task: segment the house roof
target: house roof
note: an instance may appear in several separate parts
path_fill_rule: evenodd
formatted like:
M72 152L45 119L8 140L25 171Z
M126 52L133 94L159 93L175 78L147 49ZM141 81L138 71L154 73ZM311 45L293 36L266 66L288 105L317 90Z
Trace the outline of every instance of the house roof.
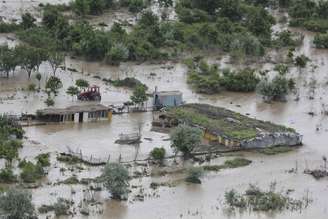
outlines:
M57 115L70 114L84 112L90 112L103 111L107 111L112 109L101 104L89 104L87 105L78 105L72 106L65 108L48 108L40 110L37 111L38 114L47 115Z

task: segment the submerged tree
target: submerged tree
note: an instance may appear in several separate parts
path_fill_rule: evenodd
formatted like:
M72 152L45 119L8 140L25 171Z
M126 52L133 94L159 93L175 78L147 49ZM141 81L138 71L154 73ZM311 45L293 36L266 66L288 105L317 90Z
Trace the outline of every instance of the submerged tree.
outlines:
M49 91L54 93L56 95L59 89L63 86L61 81L58 77L52 76L51 76L46 83L46 90L50 90Z
M75 83L77 87L81 88L79 89L84 89L89 87L89 82L83 79L79 79L75 81L77 82Z
M53 71L53 75L55 76L58 69L63 62L65 58L65 57L62 53L53 51L49 53L49 57L48 60L51 66Z
M72 97L72 102L73 100L75 95L76 96L78 93L79 95L79 89L78 88L74 86L70 86L70 88L69 86L66 92L66 93Z
M133 94L130 98L133 103L137 105L143 104L144 102L148 100L148 97L146 93L146 87L143 85L137 85L134 90L133 93Z
M126 198L128 192L129 182L129 176L128 171L122 164L116 163L108 163L105 167L102 173L102 179L104 183L104 185L109 191L114 199L118 199L121 200Z
M200 144L202 139L202 132L199 128L195 128L190 126L184 125L180 125L174 129L171 133L171 147L177 152L182 152L186 158L190 155L194 148Z
M33 218L34 214L34 206L32 203L32 198L31 194L23 190L9 189L9 190L5 192L0 195L0 208L3 215L1 215L7 218L13 219L28 218Z

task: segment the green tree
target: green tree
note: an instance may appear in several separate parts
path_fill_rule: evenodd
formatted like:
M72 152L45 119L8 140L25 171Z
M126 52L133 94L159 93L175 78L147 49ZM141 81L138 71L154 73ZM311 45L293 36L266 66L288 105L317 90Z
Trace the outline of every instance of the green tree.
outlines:
M9 190L1 194L0 195L0 208L4 215L8 216L8 218L13 219L33 218L34 215L35 217L34 210L34 206L32 203L32 195L26 191L13 189L9 189Z
M129 55L129 50L121 43L117 43L119 44L114 44L110 50L106 55L106 59L107 63L114 65L119 65L121 61L125 61L127 60Z
M77 15L84 16L90 13L90 9L89 0L76 0L72 2L72 7L74 11Z
M78 87L73 86L69 86L71 87L68 87L67 91L65 92L72 97L72 102L74 98L74 96L75 96L79 94L79 90Z
M8 48L8 46L3 46L1 47L0 48L0 67L6 74L8 78L10 73L10 72L14 72L18 64L18 62L15 51Z
M83 79L77 79L75 84L78 88L83 89L90 87L89 86L89 82Z
M40 65L42 61L44 61L45 56L41 49L39 49L32 47L24 45L19 45L21 46L16 47L15 51L18 57L21 68L25 70L27 72L29 79L31 76L32 71L37 69Z
M105 167L102 173L102 177L101 177L104 183L104 185L108 190L111 194L114 199L119 199L119 200L123 199L127 196L129 184L129 176L128 171L122 164L116 163L108 163Z
M63 85L61 81L58 77L52 76L51 76L46 83L46 87L45 88L51 92L52 92L56 95L59 89L62 88Z
M48 60L51 66L53 71L53 75L55 76L58 69L63 62L65 58L65 57L62 53L54 51L53 51L49 53L49 57Z
M28 12L26 14L25 12L22 16L22 20L21 25L23 28L24 29L28 29L34 27L35 27L35 23L33 23L37 20Z
M130 98L133 103L137 105L142 104L149 99L148 98L148 97L146 93L146 87L142 85L137 85L134 90L132 96Z
M184 154L185 158L189 157L194 148L200 144L202 139L202 132L199 128L195 128L187 125L180 125L174 129L171 133L171 147L175 150L176 154L177 152L181 152Z

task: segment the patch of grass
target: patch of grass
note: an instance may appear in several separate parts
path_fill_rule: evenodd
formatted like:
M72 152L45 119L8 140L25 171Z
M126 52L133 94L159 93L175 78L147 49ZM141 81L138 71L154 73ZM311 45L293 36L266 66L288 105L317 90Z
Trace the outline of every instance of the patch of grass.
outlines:
M252 163L252 161L244 158L236 158L234 159L225 161L224 166L226 166L228 168L236 168L240 167L247 166Z
M242 166L247 166L252 163L252 161L244 158L236 158L231 160L227 160L221 165L209 165L203 166L204 170L207 171L219 171L223 169L233 168L244 167Z
M63 181L61 182L64 184L79 184L80 182L76 176L71 176L73 177L70 177L66 179Z
M212 106L204 104L187 104L182 106L174 108L170 108L167 113L167 117L180 123L184 123L190 125L194 125L202 127L207 130L211 133L216 134L230 138L240 140L245 140L255 138L259 130L270 132L295 132L295 130L279 125L274 124L272 123L254 119L226 109Z
M267 155L274 155L284 153L290 152L294 150L292 147L284 146L279 146L275 147L271 147L257 150L261 153Z

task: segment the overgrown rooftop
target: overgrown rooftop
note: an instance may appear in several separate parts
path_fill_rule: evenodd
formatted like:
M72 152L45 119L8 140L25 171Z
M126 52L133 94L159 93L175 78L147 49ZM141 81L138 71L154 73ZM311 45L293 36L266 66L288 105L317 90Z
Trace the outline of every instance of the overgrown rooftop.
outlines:
M274 124L270 122L254 119L240 114L226 109L205 104L187 104L176 108L172 108L168 110L167 115L170 117L179 121L179 123L186 123L190 125L194 125L199 126L209 131L214 134L219 134L226 137L238 140L245 140L253 138L262 133L289 132L295 132L295 130L284 126Z

